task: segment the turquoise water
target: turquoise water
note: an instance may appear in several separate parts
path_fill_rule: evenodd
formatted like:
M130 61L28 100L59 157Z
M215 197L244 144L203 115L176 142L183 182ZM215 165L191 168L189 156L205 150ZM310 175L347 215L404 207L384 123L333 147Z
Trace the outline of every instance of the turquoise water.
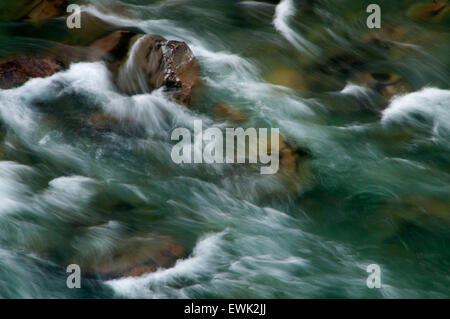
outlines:
M44 79L32 79L20 88L0 92L0 298L450 298L450 156L449 19L436 23L418 22L407 16L408 8L421 1L378 1L382 9L381 41L366 26L366 6L373 1L284 1L278 6L246 1L225 0L105 1L78 2L84 9L118 28L131 27L187 43L200 62L204 86L199 98L190 109L173 103L159 90L146 95L124 96L114 85L109 71L103 63L71 63L68 70ZM192 128L194 120L202 119L205 128L234 126L215 117L211 109L220 102L245 111L249 119L245 127L276 127L291 143L303 147L311 156L301 159L296 171L263 177L252 165L173 164L171 133L177 127ZM66 266L72 263L95 264L100 256L116 256L118 250L138 255L137 243L154 247L169 241L177 242L186 254L172 267L138 277L110 278L83 276L81 289L66 288ZM39 23L0 22L0 56L38 51L57 52L60 42L70 41L81 47L86 46L90 35L67 31L64 19L55 18ZM359 84L357 75L365 72L398 74L409 89L387 97ZM90 114L102 112L133 123L139 129L132 134L100 132L85 124ZM382 288L370 290L366 284L368 264L380 265Z

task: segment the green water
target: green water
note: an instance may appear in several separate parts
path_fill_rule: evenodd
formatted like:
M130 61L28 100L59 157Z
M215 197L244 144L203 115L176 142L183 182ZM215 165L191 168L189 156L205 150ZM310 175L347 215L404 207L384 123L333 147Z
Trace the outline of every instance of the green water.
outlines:
M33 79L20 88L0 92L0 298L439 298L450 298L450 160L449 19L436 23L417 22L407 16L408 7L421 1L377 1L382 9L382 40L392 37L390 42L373 40L373 32L366 27L366 6L374 1L290 1L292 17L283 16L279 7L249 1L221 0L113 1L91 1L86 9L119 28L130 27L186 42L200 62L204 86L201 95L191 109L172 103L161 91L130 97L121 94L113 84L110 73L102 63L72 63L66 71L45 79ZM222 102L246 112L249 120L244 127L276 127L292 144L302 146L311 156L302 159L296 172L263 177L253 165L174 164L171 159L171 131L178 127L192 128L194 119L202 119L205 127L232 127L213 116L212 108ZM81 289L68 289L66 267L72 263L94 263L100 255L113 256L124 247L132 255L137 240L157 245L169 239L183 247L186 255L174 267L138 277L112 280L93 276L83 276ZM56 18L38 23L0 22L0 57L27 52L58 52L59 42L70 41L81 47L89 43L65 28L64 19ZM386 99L374 90L357 86L356 75L364 72L396 73L407 83L409 93ZM85 124L90 113L103 112L124 119L131 119L140 129L130 134L96 131ZM370 290L366 284L368 264L380 265L382 288ZM396 32L389 36L388 26Z

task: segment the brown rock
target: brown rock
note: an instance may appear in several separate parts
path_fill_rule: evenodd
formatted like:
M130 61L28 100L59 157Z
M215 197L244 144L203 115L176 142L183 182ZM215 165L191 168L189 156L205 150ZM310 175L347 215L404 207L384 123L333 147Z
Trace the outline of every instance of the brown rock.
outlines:
M110 65L119 62L121 63L127 56L129 50L132 43L135 41L136 37L140 37L137 32L129 31L116 31L105 37L94 42L91 46L91 52L89 56L89 60L94 61L99 60L103 60ZM112 71L116 73L119 65L116 65L116 67Z
M101 51L92 58L102 58L106 60L115 76L117 86L125 93L130 95L150 92L161 87L172 93L173 98L178 102L189 105L191 103L194 90L200 83L200 70L199 65L186 43L178 41L169 41L159 35L140 35L130 31L116 31L107 37L96 42L91 46Z
M295 147L286 141L284 137L278 134L278 143L280 162L280 171L287 173L292 173L296 172L299 164L301 160L309 156L309 152L299 147ZM268 152L271 152L271 137L267 137L267 142Z
M403 42L407 35L408 31L405 26L401 25L388 25L380 29L373 29L362 35L363 40L370 44L374 44L380 47L388 48L392 46L394 42Z
M233 108L225 104L217 104L213 109L213 113L219 118L225 120L236 123L243 123L247 121L248 120L244 112L240 110L233 109Z
M115 25L87 12L82 11L80 17L82 28L78 28L68 29L72 40L74 40L77 44L86 46L103 36L110 30L116 27Z
M106 279L133 276L140 276L146 273L153 272L160 268L168 268L173 267L178 259L185 257L185 252L183 248L172 239L165 237L157 240L153 239L135 238L126 244L119 247L110 255L99 256L95 262L91 263L81 263L87 274L101 277Z
M435 1L432 3L427 3L417 4L411 7L408 11L407 15L412 19L419 22L440 23L448 19L450 12L450 6L448 1Z
M272 83L278 85L284 86L304 93L308 91L307 85L300 73L293 69L287 68L280 68L275 70L268 76L267 80Z
M65 9L68 4L68 0L17 0L15 1L9 1L0 5L0 17L2 20L17 21L23 21L36 22L60 15L65 13Z
M297 167L301 158L307 155L306 153L300 150L300 148L293 146L286 142L286 140L281 136L279 136L279 142L280 164L280 168L286 172L291 173L297 171Z
M365 72L359 73L356 77L356 81L375 90L387 99L391 99L393 95L400 94L406 93L411 91L410 85L400 76L396 74L387 73L381 72Z
M31 78L52 76L55 73L64 69L64 65L60 62L50 57L30 57L22 56L24 57L12 58L0 63L0 89L8 89L20 86L26 82Z
M67 0L43 0L38 3L37 6L32 9L29 13L26 19L33 22L42 20L50 18L56 16L60 15L65 12L67 5ZM37 3L39 1L34 2Z
M111 132L122 135L129 136L127 135L139 136L143 135L145 131L143 127L131 119L130 118L120 119L108 114L97 112L99 113L94 113L89 116L86 121L87 126L101 132L105 132L107 133Z

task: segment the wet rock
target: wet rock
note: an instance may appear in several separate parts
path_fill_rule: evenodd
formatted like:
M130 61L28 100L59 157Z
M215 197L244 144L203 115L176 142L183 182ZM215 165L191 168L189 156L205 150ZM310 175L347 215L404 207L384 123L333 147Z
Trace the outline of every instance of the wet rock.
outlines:
M43 20L60 15L65 14L65 10L68 4L68 0L19 0L12 3L8 3L8 2L1 6L3 11L0 15L0 18L4 20L37 22Z
M167 237L154 239L150 238L134 238L128 241L127 244L122 245L111 252L96 257L95 261L81 263L83 269L89 276L96 276L105 279L111 279L130 276L135 277L140 276L146 273L154 272L159 268L168 268L173 267L178 259L183 259L186 255L182 246L172 239Z
M391 99L393 95L408 93L412 90L409 84L402 77L397 74L386 73L380 72L379 73L375 72L361 72L356 77L356 82L366 86L375 90L380 94L387 99Z
M134 31L124 30L119 30L121 31L116 31L107 36L96 41L90 46L91 50L88 58L90 61L103 60L105 61L113 72L113 73L117 73L119 66L123 63L127 56L129 50L131 46L141 35Z
M100 131L113 131L113 128L118 126L120 125L120 121L116 118L110 115L102 113L95 113L91 115L90 115L86 121L86 123L88 126Z
M284 86L304 93L308 91L307 85L300 73L293 69L287 68L280 68L273 71L267 78L268 81L274 84Z
M47 77L64 69L63 63L50 57L30 57L22 56L24 57L11 58L0 63L0 89L11 89L20 86L26 82L31 78L42 77Z
M91 46L104 52L94 58L102 58L107 61L114 75L117 86L125 93L129 95L147 93L159 88L164 87L177 102L188 105L192 102L194 91L200 84L200 70L198 62L185 42L167 40L159 35L143 35L130 31L116 31L107 37L96 42Z
M75 28L67 30L71 34L71 39L80 45L89 45L89 44L103 36L109 31L117 27L111 23L104 20L88 12L82 11L80 17L82 24L82 28Z
M97 131L105 133L114 133L125 136L143 136L145 133L145 129L140 125L134 121L128 118L124 119L120 119L108 114L103 113L99 112L100 113L94 113L89 116L86 121L86 125L91 128Z
M353 54L344 53L340 53L332 56L327 59L325 63L320 65L319 68L320 71L326 74L332 74L336 73L340 74L347 75L360 66L364 63L363 57Z
M305 149L298 146L295 146L288 142L286 140L283 136L279 135L274 138L278 138L278 143L280 163L280 171L286 173L293 173L297 172L300 162L310 157L309 151ZM268 137L266 143L267 141L267 147L268 153L271 153L271 137Z
M224 104L218 104L213 108L213 112L215 116L223 120L229 121L237 124L246 122L248 120L246 115L243 111L239 110L237 110L228 105Z
M404 41L408 32L405 26L401 25L388 25L380 29L375 29L371 30L363 35L363 39L366 43L374 45L381 48L385 48L390 49L396 41L397 42Z
M38 21L46 19L66 13L64 12L68 4L67 0L43 0L41 1L34 1L35 6L33 8L27 15L25 19L32 22Z
M279 138L280 168L288 173L292 173L297 171L298 165L302 159L309 157L309 152L297 146L294 146L289 143L280 135Z
M411 209L408 212L409 215L411 210L413 212L415 211L423 217L430 218L435 218L439 219L448 223L450 222L450 213L449 211L450 199L446 198L440 198L436 196L428 196L421 194L416 194L412 195L406 195L402 197L403 202Z
M407 12L408 17L414 20L419 22L436 23L440 23L445 21L449 19L450 13L450 6L448 1L435 1L432 3L425 3L413 5Z

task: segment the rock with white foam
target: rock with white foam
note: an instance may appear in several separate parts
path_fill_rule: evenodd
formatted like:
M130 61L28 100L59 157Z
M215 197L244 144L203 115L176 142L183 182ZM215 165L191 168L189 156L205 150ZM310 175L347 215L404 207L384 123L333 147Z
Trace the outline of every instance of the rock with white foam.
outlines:
M194 92L200 85L200 70L199 63L186 43L179 41L168 40L158 35L144 35L129 31L116 31L108 36L93 43L91 47L95 52L90 59L102 59L106 61L114 76L116 84L121 91L129 95L149 93L156 89L163 87L172 96L174 100L182 104L188 105L192 103Z
M63 63L51 57L33 57L24 56L20 57L7 59L0 63L0 89L11 89L20 86L32 78L43 77L47 77L64 69Z

